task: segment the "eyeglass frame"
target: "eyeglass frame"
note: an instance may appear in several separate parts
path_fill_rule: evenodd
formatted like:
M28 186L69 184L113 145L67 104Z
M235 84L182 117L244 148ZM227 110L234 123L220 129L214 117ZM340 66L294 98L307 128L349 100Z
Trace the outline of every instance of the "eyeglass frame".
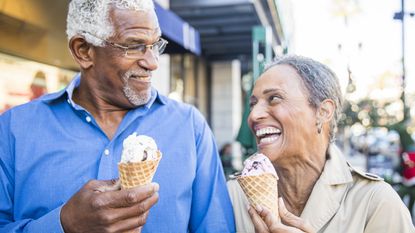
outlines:
M136 49L140 47L144 46L144 50L142 54L141 53L140 58L142 56L147 52L147 49L149 49L154 53L153 46L154 48L155 44L160 42L162 43L160 47L160 48L164 48L160 51L160 49L156 54L157 57L163 53L168 43L168 41L160 37L155 43L149 45L145 44L137 44L130 46L126 46L110 41L107 40L97 36L89 32L85 31L82 32L82 33L91 35L92 36L103 41L108 44L114 48L118 48L119 49L124 50L124 57L132 59L136 59L140 57L138 57L132 57L132 56L128 54L128 50Z

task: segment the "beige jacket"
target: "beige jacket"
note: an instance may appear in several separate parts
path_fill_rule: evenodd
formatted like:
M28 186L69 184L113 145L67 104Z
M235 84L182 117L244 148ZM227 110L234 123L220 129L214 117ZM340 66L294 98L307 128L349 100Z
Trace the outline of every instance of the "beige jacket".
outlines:
M324 169L320 177L317 181L302 213L301 218L309 222L316 232L323 233L415 233L415 229L413 225L409 211L391 186L375 175L358 171L348 165L344 157L337 147L333 145L330 148L330 154L331 158L326 162ZM248 202L241 188L235 179L228 182L228 187L234 209L236 227L237 233L251 233L255 232L247 210L247 206Z

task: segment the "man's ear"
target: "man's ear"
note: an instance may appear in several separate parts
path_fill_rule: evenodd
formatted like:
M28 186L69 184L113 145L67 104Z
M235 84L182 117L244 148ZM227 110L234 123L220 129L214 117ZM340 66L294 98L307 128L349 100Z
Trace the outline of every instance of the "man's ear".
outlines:
M73 57L75 60L80 66L84 70L89 68L93 66L93 50L92 52L93 47L81 36L76 36L72 37L69 42L69 48Z
M334 117L336 106L333 100L329 99L324 99L326 100L323 100L319 107L317 111L317 116L320 120L322 123L332 121L330 120Z

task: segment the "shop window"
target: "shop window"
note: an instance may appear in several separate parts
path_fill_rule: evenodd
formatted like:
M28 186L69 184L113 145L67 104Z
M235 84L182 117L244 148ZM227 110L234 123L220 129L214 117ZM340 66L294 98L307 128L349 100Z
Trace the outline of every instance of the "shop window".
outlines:
M44 94L57 91L65 87L74 76L76 72L24 59L0 53L0 79L0 113L14 106L22 104L39 97Z
M185 80L183 69L183 56L181 55L173 55L169 58L171 59L170 68L171 72L170 89L169 97L178 101L183 102L184 92L184 78Z

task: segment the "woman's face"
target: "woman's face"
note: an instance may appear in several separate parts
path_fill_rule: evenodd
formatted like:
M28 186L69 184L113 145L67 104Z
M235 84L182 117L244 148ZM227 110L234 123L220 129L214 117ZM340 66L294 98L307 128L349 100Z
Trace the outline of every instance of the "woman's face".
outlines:
M316 149L314 145L318 134L316 124L316 110L309 105L308 98L308 93L302 82L301 78L294 68L288 65L276 65L268 70L256 81L250 101L251 105L251 111L248 118L248 124L255 135L259 151L269 157L271 161L293 160L297 160L302 157L307 159L309 153Z

